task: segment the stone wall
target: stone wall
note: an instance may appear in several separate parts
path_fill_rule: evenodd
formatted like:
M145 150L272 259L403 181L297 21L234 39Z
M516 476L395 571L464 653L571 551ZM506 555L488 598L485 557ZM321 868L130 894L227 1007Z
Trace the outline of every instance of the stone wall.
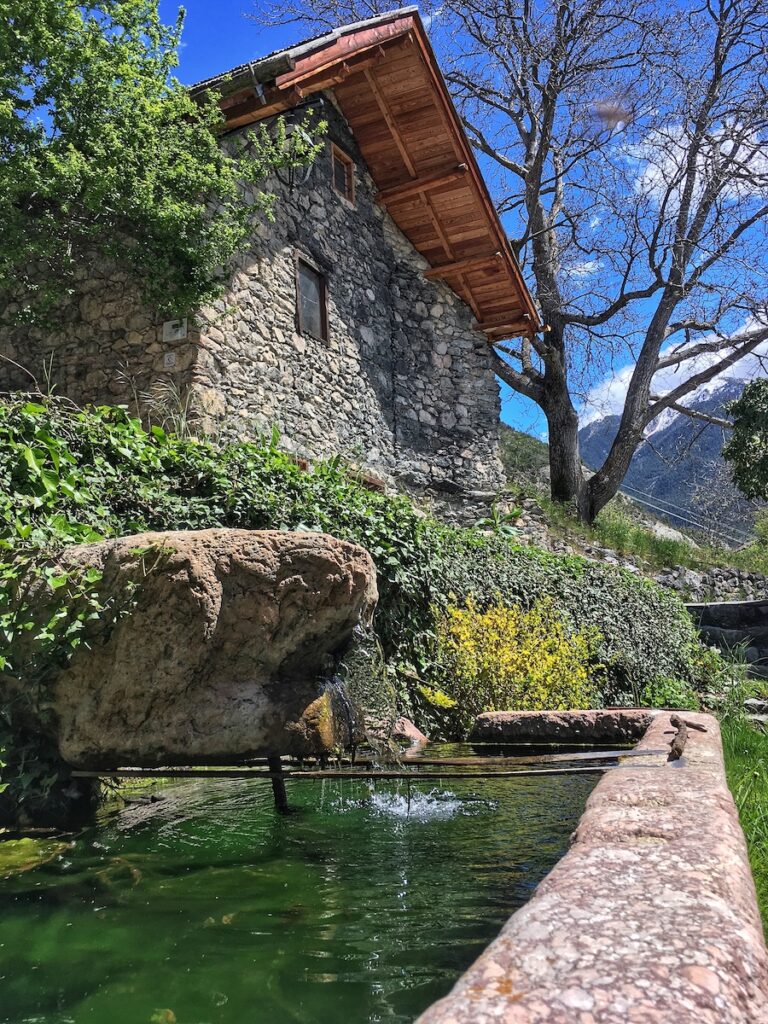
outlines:
M47 391L52 389L80 404L88 402L134 405L156 380L175 381L181 388L189 383L189 370L195 359L196 347L192 341L176 352L172 372L164 367L165 354L162 343L162 324L158 316L144 306L137 289L127 274L105 261L76 271L73 294L64 301L51 317L53 327L0 327L0 391L21 389ZM12 315L18 307L16 303L3 304Z
M0 331L0 352L33 372L41 383L48 374L59 392L81 401L139 402L146 411L148 392L166 379L188 400L206 429L227 437L280 431L282 446L310 459L338 454L417 491L494 491L503 481L498 454L499 399L485 336L471 329L472 313L446 285L422 277L427 265L375 200L375 189L343 119L327 95L320 111L329 122L329 140L303 182L290 187L276 178L265 185L278 196L273 223L256 217L248 246L236 258L228 294L200 314L184 340L164 343L161 320L143 307L124 275L105 267L100 276L79 280L76 293L62 311L61 329L54 333L20 329ZM303 253L326 274L330 336L326 342L296 331L295 258ZM337 142L355 161L356 190L354 206L333 189L331 175L331 141ZM0 389L28 386L29 377L15 364L0 360ZM52 352L50 371L42 370Z

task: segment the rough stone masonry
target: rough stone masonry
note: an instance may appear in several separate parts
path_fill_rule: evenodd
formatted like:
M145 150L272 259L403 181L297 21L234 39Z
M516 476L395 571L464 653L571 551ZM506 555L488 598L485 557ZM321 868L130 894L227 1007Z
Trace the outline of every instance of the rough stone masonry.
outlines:
M300 171L292 183L274 177L263 185L278 196L273 223L256 216L248 245L236 258L227 294L173 334L141 301L123 271L104 265L97 275L81 273L75 293L61 309L56 329L0 328L0 384L0 390L31 387L31 375L77 402L125 403L161 418L169 397L160 382L172 383L171 400L199 419L204 430L226 436L268 434L276 427L284 447L308 459L339 455L413 491L492 492L503 481L498 452L499 397L485 336L471 328L472 313L447 285L422 277L427 264L376 201L376 189L331 93L311 97L314 114L329 121L328 141L306 176ZM308 259L326 276L329 337L324 341L296 329L296 257ZM354 160L354 203L341 196L333 185L332 142ZM242 131L227 137L237 143Z

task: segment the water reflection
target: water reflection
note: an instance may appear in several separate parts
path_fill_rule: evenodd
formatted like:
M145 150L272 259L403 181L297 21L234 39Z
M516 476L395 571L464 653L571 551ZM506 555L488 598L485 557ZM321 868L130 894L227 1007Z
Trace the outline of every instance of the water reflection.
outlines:
M49 862L0 884L0 1020L8 1024L150 1024L156 1019L185 1024L378 1024L405 1024L446 991L564 850L595 778L590 776L459 782L448 785L290 781L290 799L298 812L285 818L273 813L268 783L237 780L196 780L161 787L158 802L139 802L105 818Z

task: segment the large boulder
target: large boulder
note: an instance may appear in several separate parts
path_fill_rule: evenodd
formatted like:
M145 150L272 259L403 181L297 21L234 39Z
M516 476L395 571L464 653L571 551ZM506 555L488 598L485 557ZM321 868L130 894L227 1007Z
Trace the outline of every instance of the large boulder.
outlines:
M357 624L370 622L377 595L375 568L365 549L322 534L213 529L204 531L149 533L64 549L59 558L62 567L96 567L103 575L99 587L102 604L124 610L107 631L97 624L89 647L81 646L53 686L53 701L60 753L70 766L108 768L124 765L147 767L176 764L234 763L253 756L320 753L350 739L349 708L335 686L327 687L335 659L348 643Z

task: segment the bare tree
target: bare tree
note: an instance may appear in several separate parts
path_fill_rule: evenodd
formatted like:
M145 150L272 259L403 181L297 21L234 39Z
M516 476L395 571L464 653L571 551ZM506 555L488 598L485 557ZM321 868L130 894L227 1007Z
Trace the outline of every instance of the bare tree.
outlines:
M768 283L765 263L768 190L768 12L762 0L535 0L447 0L438 17L449 42L442 62L471 140L485 159L499 208L514 236L510 241L532 280L547 330L535 337L493 343L497 376L541 407L548 421L552 496L575 505L584 521L591 521L617 490L647 426L666 408L686 412L686 397L768 340ZM577 404L589 380L629 358L635 361L617 434L604 463L587 482L580 469ZM336 23L376 13L377 0L297 0L295 9L281 8L283 18ZM659 373L675 368L674 384L659 394Z

